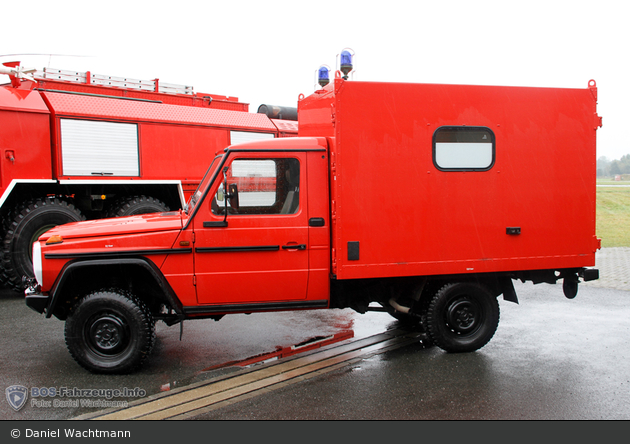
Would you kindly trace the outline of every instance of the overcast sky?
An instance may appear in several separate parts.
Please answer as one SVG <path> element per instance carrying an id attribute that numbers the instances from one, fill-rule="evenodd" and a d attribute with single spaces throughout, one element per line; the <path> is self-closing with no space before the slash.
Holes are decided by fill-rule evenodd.
<path id="1" fill-rule="evenodd" d="M 316 87 L 315 71 L 323 63 L 335 70 L 341 50 L 349 47 L 355 54 L 355 80 L 378 81 L 586 88 L 591 78 L 598 82 L 598 114 L 603 117 L 603 127 L 598 130 L 598 155 L 614 159 L 630 153 L 630 86 L 628 52 L 630 34 L 624 2 L 604 0 L 593 1 L 535 0 L 524 1 L 488 0 L 462 1 L 382 1 L 222 0 L 158 2 L 109 0 L 104 2 L 32 0 L 18 7 L 4 7 L 0 61 L 21 60 L 25 66 L 39 68 L 47 67 L 142 79 L 158 78 L 163 82 L 191 85 L 198 92 L 236 96 L 255 112 L 261 103 L 295 106 L 299 93 L 310 94 Z M 0 76 L 0 82 L 8 81 L 8 77 Z"/>

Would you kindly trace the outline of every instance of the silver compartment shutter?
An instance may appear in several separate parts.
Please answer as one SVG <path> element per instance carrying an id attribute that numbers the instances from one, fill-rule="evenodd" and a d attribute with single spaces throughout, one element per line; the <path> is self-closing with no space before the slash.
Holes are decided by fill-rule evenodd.
<path id="1" fill-rule="evenodd" d="M 235 145 L 235 144 L 253 141 L 267 139 L 271 139 L 275 137 L 273 133 L 246 132 L 242 131 L 231 131 L 230 133 L 231 141 L 231 145 Z"/>
<path id="2" fill-rule="evenodd" d="M 61 129 L 61 143 L 63 176 L 139 176 L 138 128 L 136 124 L 66 119 L 60 119 Z"/>

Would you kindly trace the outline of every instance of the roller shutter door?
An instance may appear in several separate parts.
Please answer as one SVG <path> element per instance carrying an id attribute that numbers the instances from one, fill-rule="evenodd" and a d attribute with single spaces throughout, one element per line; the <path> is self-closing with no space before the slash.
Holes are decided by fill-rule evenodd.
<path id="1" fill-rule="evenodd" d="M 60 119 L 61 133 L 62 170 L 64 176 L 139 176 L 138 124 L 66 119 Z"/>

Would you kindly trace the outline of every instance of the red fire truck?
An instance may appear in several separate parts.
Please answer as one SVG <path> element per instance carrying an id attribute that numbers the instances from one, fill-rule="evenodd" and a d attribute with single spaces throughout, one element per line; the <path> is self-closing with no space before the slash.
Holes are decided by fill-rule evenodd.
<path id="1" fill-rule="evenodd" d="M 0 86 L 0 185 L 1 247 L 0 281 L 15 289 L 22 290 L 22 276 L 32 276 L 31 245 L 41 234 L 54 226 L 75 221 L 180 209 L 198 185 L 215 153 L 232 144 L 249 140 L 297 135 L 296 109 L 262 104 L 258 113 L 248 113 L 248 104 L 239 102 L 237 98 L 196 92 L 190 86 L 161 83 L 158 79 L 147 81 L 49 69 L 39 71 L 25 70 L 17 63 L 4 63 L 0 73 L 9 75 L 11 82 Z"/>
<path id="2" fill-rule="evenodd" d="M 65 225 L 46 232 L 33 246 L 35 280 L 30 280 L 25 303 L 36 311 L 65 321 L 65 336 L 70 353 L 79 364 L 94 372 L 126 372 L 137 368 L 150 353 L 155 337 L 154 322 L 159 319 L 170 325 L 190 319 L 211 318 L 217 320 L 226 314 L 349 307 L 361 313 L 378 309 L 423 328 L 431 341 L 448 352 L 469 352 L 481 348 L 493 337 L 499 321 L 498 296 L 517 303 L 513 280 L 562 284 L 565 296 L 575 298 L 579 282 L 598 278 L 594 255 L 601 245 L 595 234 L 596 129 L 602 124 L 596 112 L 597 89 L 594 80 L 584 89 L 388 83 L 346 81 L 339 73 L 331 84 L 298 101 L 299 137 L 249 142 L 230 146 L 214 158 L 202 182 L 182 210 Z"/>

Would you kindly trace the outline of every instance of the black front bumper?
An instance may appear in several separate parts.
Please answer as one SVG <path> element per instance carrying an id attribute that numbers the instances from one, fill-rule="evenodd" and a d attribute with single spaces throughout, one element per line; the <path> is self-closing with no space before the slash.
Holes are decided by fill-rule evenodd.
<path id="1" fill-rule="evenodd" d="M 47 310 L 49 299 L 49 295 L 41 293 L 39 287 L 34 288 L 30 287 L 25 290 L 25 299 L 26 305 L 35 311 L 39 313 L 43 313 Z"/>

